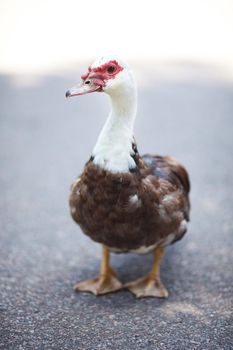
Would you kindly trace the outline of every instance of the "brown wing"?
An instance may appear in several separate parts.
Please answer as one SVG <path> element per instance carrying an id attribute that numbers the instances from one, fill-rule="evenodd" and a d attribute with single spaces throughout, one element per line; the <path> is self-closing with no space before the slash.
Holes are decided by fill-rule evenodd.
<path id="1" fill-rule="evenodd" d="M 170 182 L 177 185 L 181 184 L 188 195 L 190 191 L 190 183 L 188 174 L 186 170 L 175 158 L 168 156 L 154 156 L 147 154 L 142 157 L 146 163 L 152 170 L 153 175 L 163 178 L 164 178 Z"/>
<path id="2" fill-rule="evenodd" d="M 186 214 L 188 220 L 190 206 L 189 202 L 188 195 L 190 191 L 190 185 L 189 176 L 186 170 L 175 158 L 168 156 L 154 156 L 147 154 L 142 157 L 146 163 L 151 169 L 153 175 L 158 177 L 163 178 L 173 184 L 182 188 L 184 193 L 187 197 L 188 202 L 188 206 Z"/>

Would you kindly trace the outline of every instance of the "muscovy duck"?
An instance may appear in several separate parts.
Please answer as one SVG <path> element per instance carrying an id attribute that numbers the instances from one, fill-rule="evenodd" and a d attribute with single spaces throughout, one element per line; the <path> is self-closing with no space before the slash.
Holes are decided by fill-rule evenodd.
<path id="1" fill-rule="evenodd" d="M 96 295 L 108 293 L 127 288 L 138 297 L 167 297 L 168 293 L 160 279 L 160 263 L 165 247 L 181 239 L 186 232 L 190 208 L 188 195 L 190 188 L 189 178 L 186 170 L 175 158 L 168 156 L 161 156 L 148 154 L 141 156 L 138 152 L 133 133 L 133 127 L 137 109 L 137 90 L 133 74 L 129 66 L 116 56 L 106 56 L 98 59 L 89 67 L 87 73 L 81 76 L 82 81 L 80 85 L 75 86 L 66 92 L 66 97 L 76 96 L 94 92 L 104 92 L 109 95 L 111 101 L 112 109 L 102 130 L 89 160 L 86 164 L 83 172 L 72 185 L 69 200 L 71 214 L 76 223 L 78 223 L 85 234 L 98 243 L 102 244 L 102 262 L 99 276 L 76 284 L 74 288 L 78 291 L 91 292 Z M 115 272 L 110 266 L 110 252 L 131 252 L 141 254 L 153 252 L 154 260 L 151 271 L 144 277 L 123 285 Z"/>

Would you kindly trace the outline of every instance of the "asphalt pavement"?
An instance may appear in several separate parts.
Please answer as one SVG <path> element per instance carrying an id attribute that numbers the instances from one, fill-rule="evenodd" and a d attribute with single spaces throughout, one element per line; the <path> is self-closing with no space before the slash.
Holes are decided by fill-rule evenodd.
<path id="1" fill-rule="evenodd" d="M 0 159 L 1 163 L 0 178 L 1 185 L 0 214 L 0 349 L 7 350 L 49 349 L 88 350 L 165 349 L 180 350 L 199 349 L 208 350 L 233 349 L 233 175 L 233 84 L 216 73 L 215 68 L 190 64 L 185 67 L 180 65 L 177 69 L 186 71 L 180 79 L 159 74 L 145 77 L 149 84 L 139 84 L 139 107 L 135 130 L 139 152 L 174 155 L 188 168 L 191 180 L 191 220 L 187 234 L 181 241 L 167 248 L 162 264 L 162 279 L 170 294 L 167 300 L 149 298 L 137 300 L 128 290 L 97 297 L 87 293 L 77 294 L 71 289 L 76 282 L 98 275 L 101 253 L 100 246 L 86 237 L 70 218 L 68 207 L 68 196 L 71 183 L 81 171 L 91 152 L 109 109 L 108 98 L 102 94 L 92 94 L 68 100 L 64 98 L 65 90 L 76 83 L 78 72 L 43 77 L 38 81 L 24 81 L 22 77 L 0 76 Z M 122 281 L 130 281 L 145 274 L 150 268 L 153 257 L 128 254 L 112 255 L 112 265 L 117 271 Z"/>

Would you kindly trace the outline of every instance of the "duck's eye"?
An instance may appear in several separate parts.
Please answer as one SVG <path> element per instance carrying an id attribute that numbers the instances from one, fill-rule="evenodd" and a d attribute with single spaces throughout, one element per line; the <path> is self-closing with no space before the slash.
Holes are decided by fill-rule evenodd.
<path id="1" fill-rule="evenodd" d="M 107 72 L 111 74 L 112 73 L 114 73 L 116 69 L 115 66 L 111 66 L 113 65 L 107 67 Z"/>

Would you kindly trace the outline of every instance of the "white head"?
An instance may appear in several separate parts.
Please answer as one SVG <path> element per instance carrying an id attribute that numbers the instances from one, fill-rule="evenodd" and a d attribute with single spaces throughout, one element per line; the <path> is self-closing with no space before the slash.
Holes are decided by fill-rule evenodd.
<path id="1" fill-rule="evenodd" d="M 128 66 L 120 59 L 116 56 L 103 56 L 94 61 L 92 65 L 88 67 L 88 73 L 81 75 L 82 83 L 76 86 L 75 86 L 66 92 L 66 97 L 69 97 L 81 95 L 93 92 L 104 92 L 112 96 L 118 96 L 126 93 L 128 95 L 130 91 L 135 90 L 136 84 L 132 72 Z"/>

